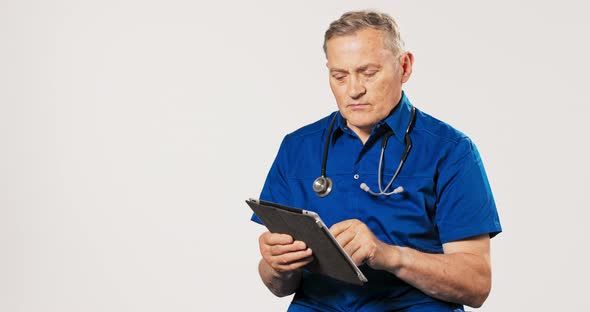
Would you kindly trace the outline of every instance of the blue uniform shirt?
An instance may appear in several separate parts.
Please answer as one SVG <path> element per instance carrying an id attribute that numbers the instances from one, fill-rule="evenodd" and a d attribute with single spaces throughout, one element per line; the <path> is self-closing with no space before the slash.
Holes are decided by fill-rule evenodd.
<path id="1" fill-rule="evenodd" d="M 388 117 L 377 124 L 364 145 L 355 133 L 346 126 L 346 121 L 338 114 L 329 148 L 326 175 L 333 180 L 333 189 L 327 197 L 320 198 L 314 192 L 311 186 L 320 173 L 324 144 L 332 114 L 285 137 L 266 180 L 260 199 L 317 212 L 328 226 L 347 219 L 358 219 L 366 224 L 380 240 L 388 244 L 410 247 L 426 253 L 443 253 L 443 243 L 488 233 L 492 237 L 502 231 L 493 197 L 480 156 L 475 146 L 467 136 L 448 125 L 417 109 L 415 123 L 410 133 L 413 146 L 401 171 L 390 190 L 402 185 L 405 192 L 388 196 L 373 196 L 362 190 L 359 185 L 364 182 L 373 190 L 378 190 L 378 169 L 383 135 L 389 131 L 394 131 L 387 142 L 383 165 L 383 186 L 387 185 L 396 170 L 405 147 L 404 136 L 411 114 L 411 103 L 403 93 L 401 100 Z M 463 311 L 462 306 L 443 302 L 430 297 L 386 271 L 378 271 L 364 265 L 360 267 L 370 282 L 362 286 L 350 285 L 324 276 L 304 271 L 302 282 L 288 311 L 404 311 Z M 255 214 L 251 220 L 261 223 Z"/>

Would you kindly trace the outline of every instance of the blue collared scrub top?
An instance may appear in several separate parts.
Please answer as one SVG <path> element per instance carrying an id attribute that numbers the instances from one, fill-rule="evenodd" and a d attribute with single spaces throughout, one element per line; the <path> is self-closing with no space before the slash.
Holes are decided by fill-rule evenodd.
<path id="1" fill-rule="evenodd" d="M 346 219 L 357 219 L 365 223 L 380 240 L 388 244 L 409 247 L 426 253 L 443 254 L 442 244 L 487 233 L 492 237 L 501 232 L 498 214 L 481 158 L 474 144 L 467 136 L 443 122 L 417 109 L 415 123 L 410 133 L 413 146 L 401 171 L 389 191 L 403 185 L 404 192 L 398 194 L 374 196 L 362 190 L 359 185 L 364 182 L 373 190 L 378 190 L 378 169 L 383 136 L 389 131 L 394 131 L 387 143 L 383 163 L 383 187 L 387 184 L 396 170 L 405 147 L 404 136 L 410 119 L 412 106 L 404 93 L 401 100 L 388 117 L 374 126 L 370 136 L 364 145 L 355 133 L 346 126 L 346 120 L 338 113 L 329 147 L 326 176 L 333 180 L 333 189 L 328 196 L 321 198 L 314 193 L 311 185 L 320 174 L 324 145 L 332 115 L 299 129 L 285 137 L 265 182 L 260 199 L 317 212 L 328 227 Z M 432 298 L 386 271 L 374 270 L 362 264 L 361 269 L 369 281 L 362 286 L 352 285 L 304 270 L 301 284 L 294 297 L 288 311 L 463 311 L 463 307 Z M 254 214 L 251 220 L 261 223 Z"/>

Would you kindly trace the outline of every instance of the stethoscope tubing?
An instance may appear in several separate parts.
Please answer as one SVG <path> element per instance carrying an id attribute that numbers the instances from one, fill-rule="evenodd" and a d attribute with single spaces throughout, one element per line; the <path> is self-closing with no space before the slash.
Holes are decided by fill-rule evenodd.
<path id="1" fill-rule="evenodd" d="M 382 143 L 378 171 L 378 182 L 379 192 L 372 192 L 365 182 L 360 185 L 360 188 L 372 195 L 377 196 L 383 195 L 388 196 L 404 192 L 403 187 L 399 186 L 390 192 L 387 192 L 399 174 L 403 166 L 412 147 L 412 143 L 410 133 L 415 122 L 416 110 L 414 106 L 412 106 L 410 120 L 406 129 L 404 137 L 405 148 L 397 168 L 392 178 L 384 189 L 382 186 L 382 177 L 384 153 L 389 137 L 392 135 L 391 131 L 384 135 Z M 326 171 L 329 146 L 338 112 L 335 112 L 331 120 L 324 143 L 324 147 L 322 159 L 321 174 L 313 183 L 313 191 L 320 197 L 325 197 L 331 192 L 333 185 L 332 180 L 326 176 Z"/>

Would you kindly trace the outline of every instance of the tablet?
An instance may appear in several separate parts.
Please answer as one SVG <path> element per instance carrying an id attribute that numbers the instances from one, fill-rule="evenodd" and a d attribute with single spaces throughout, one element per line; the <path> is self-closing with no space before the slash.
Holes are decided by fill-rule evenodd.
<path id="1" fill-rule="evenodd" d="M 303 268 L 314 273 L 324 274 L 335 279 L 357 285 L 361 285 L 368 281 L 364 275 L 340 245 L 323 222 L 318 214 L 314 212 L 295 208 L 260 200 L 251 199 L 246 202 L 271 233 L 276 233 L 289 234 L 296 240 L 304 241 L 308 247 L 312 249 L 314 260 Z"/>

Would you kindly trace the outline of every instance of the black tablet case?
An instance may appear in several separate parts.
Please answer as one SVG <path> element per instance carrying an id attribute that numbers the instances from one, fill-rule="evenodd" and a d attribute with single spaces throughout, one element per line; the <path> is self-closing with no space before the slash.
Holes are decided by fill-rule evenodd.
<path id="1" fill-rule="evenodd" d="M 271 233 L 276 233 L 289 234 L 296 240 L 304 241 L 308 247 L 312 249 L 314 260 L 303 268 L 311 272 L 323 274 L 342 281 L 358 285 L 361 285 L 368 280 L 362 275 L 357 274 L 354 263 L 348 261 L 347 257 L 342 250 L 338 248 L 338 243 L 332 239 L 328 230 L 318 224 L 313 216 L 304 214 L 302 210 L 270 202 L 262 201 L 247 200 L 246 202 Z"/>

